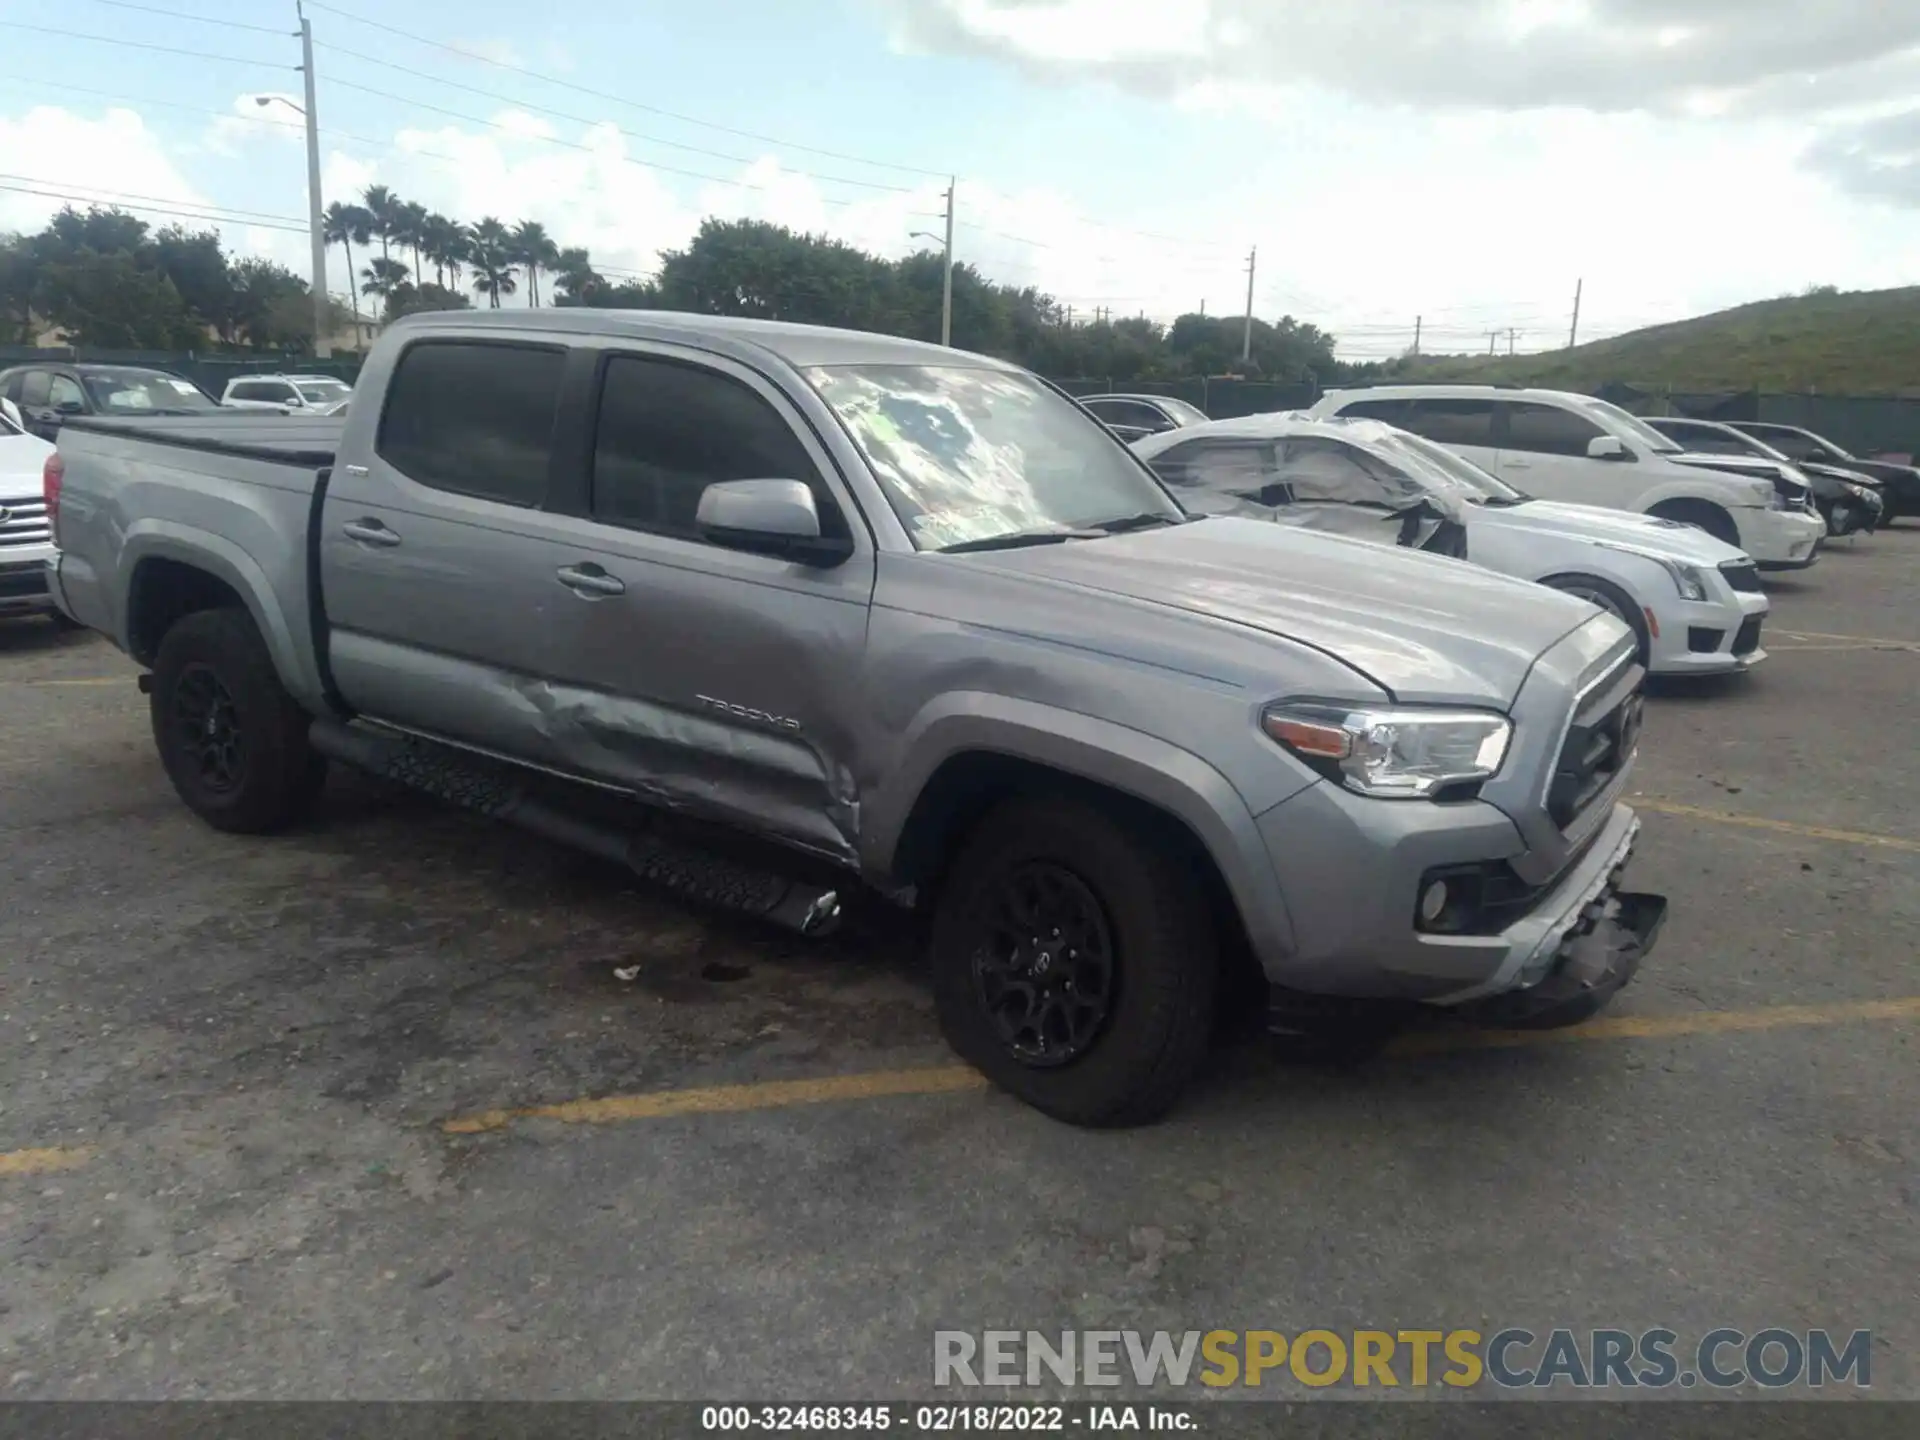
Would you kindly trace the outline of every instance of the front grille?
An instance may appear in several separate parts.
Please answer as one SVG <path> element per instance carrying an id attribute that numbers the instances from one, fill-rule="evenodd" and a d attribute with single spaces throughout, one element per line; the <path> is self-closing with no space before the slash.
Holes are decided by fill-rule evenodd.
<path id="1" fill-rule="evenodd" d="M 1688 648 L 1691 653 L 1702 654 L 1710 654 L 1716 652 L 1726 633 L 1723 629 L 1707 627 L 1688 627 Z"/>
<path id="2" fill-rule="evenodd" d="M 47 543 L 51 538 L 51 531 L 47 519 L 44 501 L 38 497 L 34 499 L 0 503 L 0 547 Z"/>
<path id="3" fill-rule="evenodd" d="M 19 566 L 0 570 L 0 599 L 16 599 L 42 596 L 48 592 L 47 572 L 44 566 L 35 564 Z"/>
<path id="4" fill-rule="evenodd" d="M 1737 632 L 1732 647 L 1732 653 L 1736 656 L 1743 656 L 1751 653 L 1758 648 L 1763 617 L 1758 615 L 1746 617 Z"/>
<path id="5" fill-rule="evenodd" d="M 1641 685 L 1645 671 L 1629 661 L 1590 692 L 1570 724 L 1548 791 L 1547 806 L 1551 819 L 1565 831 L 1625 768 L 1636 748 L 1642 717 Z"/>
<path id="6" fill-rule="evenodd" d="M 1762 588 L 1757 567 L 1751 560 L 1726 561 L 1719 567 L 1724 578 L 1731 589 L 1737 592 L 1760 593 Z"/>

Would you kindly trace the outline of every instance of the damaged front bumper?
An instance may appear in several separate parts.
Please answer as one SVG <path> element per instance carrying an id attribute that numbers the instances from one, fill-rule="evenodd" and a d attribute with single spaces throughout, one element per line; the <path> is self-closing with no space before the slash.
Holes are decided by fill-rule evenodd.
<path id="1" fill-rule="evenodd" d="M 1581 1023 L 1596 1014 L 1632 979 L 1645 955 L 1650 951 L 1665 920 L 1667 901 L 1663 895 L 1607 890 L 1583 908 L 1578 921 L 1557 947 L 1545 977 L 1536 984 L 1457 1007 L 1455 1013 L 1474 1023 L 1512 1029 L 1552 1029 Z"/>

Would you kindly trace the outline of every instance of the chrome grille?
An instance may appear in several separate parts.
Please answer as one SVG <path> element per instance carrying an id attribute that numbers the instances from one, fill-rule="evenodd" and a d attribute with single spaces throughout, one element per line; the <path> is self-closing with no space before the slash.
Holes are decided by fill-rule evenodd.
<path id="1" fill-rule="evenodd" d="M 1760 593 L 1762 588 L 1757 567 L 1751 560 L 1726 561 L 1719 567 L 1730 588 L 1737 592 Z"/>
<path id="2" fill-rule="evenodd" d="M 36 497 L 15 501 L 0 502 L 0 547 L 46 543 L 52 538 L 43 499 Z"/>

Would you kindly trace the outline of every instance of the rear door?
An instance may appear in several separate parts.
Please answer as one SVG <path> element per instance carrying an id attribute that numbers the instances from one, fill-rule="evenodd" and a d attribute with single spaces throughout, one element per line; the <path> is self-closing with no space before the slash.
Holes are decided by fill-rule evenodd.
<path id="1" fill-rule="evenodd" d="M 537 763 L 559 764 L 553 683 L 560 622 L 578 600 L 554 577 L 573 554 L 559 544 L 549 506 L 568 351 L 561 341 L 423 338 L 400 354 L 387 386 L 374 449 L 366 464 L 336 467 L 321 518 L 320 561 L 334 677 L 344 699 L 361 712 L 402 726 Z"/>
<path id="2" fill-rule="evenodd" d="M 1496 469 L 1500 450 L 1494 433 L 1495 411 L 1493 400 L 1481 398 L 1409 397 L 1398 415 L 1387 421 L 1445 446 L 1486 469 Z M 1386 419 L 1358 406 L 1343 407 L 1342 414 L 1365 415 Z M 1375 402 L 1361 402 L 1362 407 Z"/>
<path id="3" fill-rule="evenodd" d="M 1494 473 L 1514 487 L 1541 498 L 1620 509 L 1629 509 L 1645 485 L 1638 482 L 1639 468 L 1635 460 L 1600 460 L 1587 456 L 1589 442 L 1607 433 L 1597 423 L 1566 408 L 1537 402 L 1501 400 L 1497 402 L 1499 451 Z"/>
<path id="4" fill-rule="evenodd" d="M 669 803 L 675 808 L 754 828 L 843 860 L 854 857 L 858 823 L 855 735 L 874 563 L 870 540 L 830 458 L 788 396 L 752 368 L 702 352 L 621 342 L 607 345 L 587 382 L 590 441 L 571 506 L 578 513 L 551 521 L 559 544 L 549 662 L 565 705 L 555 725 L 568 769 Z M 852 558 L 830 567 L 716 546 L 702 538 L 694 522 L 700 495 L 709 484 L 744 479 L 799 479 L 812 488 L 824 535 L 852 538 Z M 588 577 L 589 585 L 569 589 L 567 575 Z"/>

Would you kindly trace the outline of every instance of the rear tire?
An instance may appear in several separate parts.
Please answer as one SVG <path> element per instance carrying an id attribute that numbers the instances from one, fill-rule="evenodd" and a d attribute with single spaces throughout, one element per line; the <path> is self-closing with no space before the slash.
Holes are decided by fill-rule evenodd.
<path id="1" fill-rule="evenodd" d="M 1540 583 L 1549 587 L 1585 599 L 1613 615 L 1632 631 L 1636 640 L 1637 662 L 1644 667 L 1648 665 L 1650 656 L 1650 631 L 1640 608 L 1626 592 L 1611 582 L 1596 576 L 1576 574 L 1550 577 Z"/>
<path id="2" fill-rule="evenodd" d="M 1083 1126 L 1123 1126 L 1155 1120 L 1172 1107 L 1206 1055 L 1221 964 L 1214 926 L 1199 877 L 1184 853 L 1132 817 L 1077 798 L 1055 796 L 1012 799 L 993 809 L 971 832 L 942 887 L 935 909 L 930 946 L 936 1005 L 943 1031 L 953 1048 L 997 1085 L 1054 1118 Z"/>
<path id="3" fill-rule="evenodd" d="M 1705 531 L 1713 537 L 1737 548 L 1742 548 L 1737 527 L 1731 515 L 1723 508 L 1710 502 L 1697 500 L 1673 500 L 1657 505 L 1648 513 L 1656 517 L 1691 524 Z"/>
<path id="4" fill-rule="evenodd" d="M 256 626 L 245 611 L 231 608 L 193 612 L 172 625 L 159 645 L 150 688 L 150 719 L 159 756 L 182 802 L 213 827 L 234 833 L 268 833 L 288 827 L 309 813 L 325 779 L 326 763 L 307 743 L 309 719 L 283 687 Z"/>

